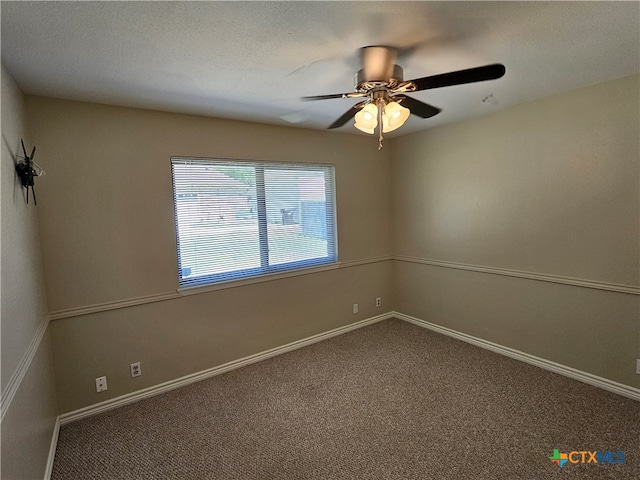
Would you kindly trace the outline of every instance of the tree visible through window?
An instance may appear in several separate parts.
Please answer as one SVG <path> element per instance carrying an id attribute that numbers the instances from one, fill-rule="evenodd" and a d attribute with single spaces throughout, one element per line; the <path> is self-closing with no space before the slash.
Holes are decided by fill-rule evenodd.
<path id="1" fill-rule="evenodd" d="M 334 167 L 329 165 L 264 163 L 174 158 L 172 164 L 175 214 L 178 249 L 179 285 L 185 287 L 194 286 L 335 262 L 337 257 L 334 198 Z"/>

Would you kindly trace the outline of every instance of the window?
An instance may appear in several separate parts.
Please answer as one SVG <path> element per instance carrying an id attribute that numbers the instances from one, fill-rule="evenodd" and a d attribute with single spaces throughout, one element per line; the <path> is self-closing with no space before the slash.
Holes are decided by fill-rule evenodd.
<path id="1" fill-rule="evenodd" d="M 337 252 L 334 192 L 334 167 L 330 165 L 306 164 L 289 164 L 172 158 L 172 169 L 178 251 L 179 286 L 190 287 L 331 263 L 337 261 Z"/>

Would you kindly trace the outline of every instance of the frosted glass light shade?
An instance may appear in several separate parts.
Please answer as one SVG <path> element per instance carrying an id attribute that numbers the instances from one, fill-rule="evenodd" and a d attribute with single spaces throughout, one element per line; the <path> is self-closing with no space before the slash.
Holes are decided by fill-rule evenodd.
<path id="1" fill-rule="evenodd" d="M 390 132 L 398 128 L 403 125 L 410 115 L 410 110 L 402 106 L 396 102 L 390 102 L 385 107 L 383 118 L 383 132 Z"/>
<path id="2" fill-rule="evenodd" d="M 366 133 L 373 135 L 378 122 L 377 119 L 378 110 L 376 105 L 372 103 L 369 103 L 362 108 L 355 116 L 355 122 L 354 126 L 360 130 Z"/>

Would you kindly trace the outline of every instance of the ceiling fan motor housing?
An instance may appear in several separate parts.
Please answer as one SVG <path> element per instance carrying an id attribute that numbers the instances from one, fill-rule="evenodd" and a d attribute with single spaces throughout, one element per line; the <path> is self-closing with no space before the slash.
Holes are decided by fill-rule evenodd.
<path id="1" fill-rule="evenodd" d="M 367 91 L 380 86 L 385 86 L 389 88 L 394 88 L 398 85 L 403 82 L 403 70 L 399 65 L 394 65 L 390 75 L 383 77 L 370 75 L 373 73 L 380 73 L 378 72 L 371 72 L 370 70 L 363 68 L 358 71 L 355 77 L 355 90 L 360 91 Z"/>

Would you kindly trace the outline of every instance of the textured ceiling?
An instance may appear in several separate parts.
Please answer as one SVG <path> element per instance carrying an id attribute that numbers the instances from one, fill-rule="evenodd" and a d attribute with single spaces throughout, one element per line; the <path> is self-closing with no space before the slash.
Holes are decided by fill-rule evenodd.
<path id="1" fill-rule="evenodd" d="M 300 101 L 301 96 L 345 92 L 353 89 L 353 76 L 359 67 L 356 52 L 362 46 L 384 44 L 404 49 L 399 61 L 407 79 L 499 62 L 505 65 L 508 73 L 499 80 L 414 93 L 413 97 L 444 109 L 440 115 L 426 120 L 412 116 L 397 135 L 484 114 L 519 103 L 640 71 L 640 7 L 636 2 L 172 2 L 1 2 L 2 61 L 25 93 L 86 101 L 313 128 L 325 128 L 358 100 Z M 362 134 L 349 122 L 339 131 Z"/>

